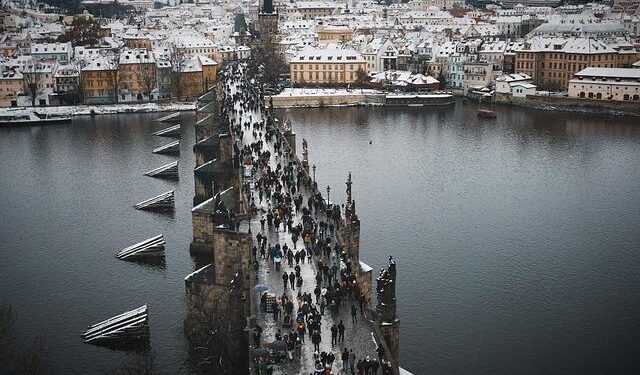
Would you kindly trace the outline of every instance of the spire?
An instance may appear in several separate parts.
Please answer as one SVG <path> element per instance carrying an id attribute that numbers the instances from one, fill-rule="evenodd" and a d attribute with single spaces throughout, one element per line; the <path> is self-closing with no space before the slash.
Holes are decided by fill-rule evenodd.
<path id="1" fill-rule="evenodd" d="M 264 0 L 263 5 L 262 13 L 270 14 L 274 13 L 273 3 L 272 0 Z"/>

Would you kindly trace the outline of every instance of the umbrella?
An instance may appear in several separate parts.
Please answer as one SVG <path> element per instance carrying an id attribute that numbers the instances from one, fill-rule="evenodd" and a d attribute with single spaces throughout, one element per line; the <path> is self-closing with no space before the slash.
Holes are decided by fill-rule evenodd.
<path id="1" fill-rule="evenodd" d="M 253 287 L 254 292 L 261 293 L 265 291 L 270 290 L 268 289 L 270 288 L 263 284 L 258 284 Z"/>
<path id="2" fill-rule="evenodd" d="M 270 344 L 270 348 L 275 352 L 276 351 L 286 351 L 287 347 L 287 344 L 282 340 L 275 340 Z"/>
<path id="3" fill-rule="evenodd" d="M 253 350 L 253 354 L 258 357 L 268 357 L 269 353 L 267 349 L 260 347 Z"/>

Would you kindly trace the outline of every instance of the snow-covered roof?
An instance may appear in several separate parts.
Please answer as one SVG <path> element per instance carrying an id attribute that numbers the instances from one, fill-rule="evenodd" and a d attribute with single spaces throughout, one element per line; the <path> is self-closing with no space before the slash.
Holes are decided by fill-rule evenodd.
<path id="1" fill-rule="evenodd" d="M 640 80 L 640 69 L 628 68 L 606 68 L 588 67 L 574 74 L 577 77 L 591 77 L 614 78 Z"/>
<path id="2" fill-rule="evenodd" d="M 316 47 L 308 47 L 302 50 L 294 57 L 293 62 L 303 62 L 301 61 L 310 62 L 351 62 L 356 63 L 365 61 L 360 53 L 350 48 L 336 48 L 333 46 L 327 46 L 326 48 Z"/>
<path id="3" fill-rule="evenodd" d="M 120 58 L 119 60 L 120 64 L 143 64 L 148 63 L 155 64 L 155 58 L 151 50 L 141 49 L 126 49 L 120 54 Z"/>
<path id="4" fill-rule="evenodd" d="M 518 51 L 527 52 L 564 52 L 569 53 L 592 54 L 615 53 L 616 51 L 606 43 L 597 39 L 589 37 L 573 37 L 569 38 L 561 37 L 545 37 L 537 36 L 528 39 Z"/>
<path id="5" fill-rule="evenodd" d="M 0 79 L 5 80 L 22 80 L 23 76 L 21 72 L 17 70 L 12 69 L 10 70 L 4 70 L 0 76 Z"/>
<path id="6" fill-rule="evenodd" d="M 31 54 L 69 54 L 71 46 L 69 43 L 37 43 L 31 45 Z"/>
<path id="7" fill-rule="evenodd" d="M 524 73 L 513 73 L 511 74 L 507 74 L 500 77 L 496 78 L 496 81 L 504 81 L 508 83 L 516 82 L 521 81 L 531 80 L 533 78 L 528 75 Z"/>
<path id="8" fill-rule="evenodd" d="M 104 56 L 97 56 L 90 60 L 86 66 L 82 68 L 82 71 L 98 71 L 111 70 L 115 70 L 115 65 L 112 60 L 108 57 Z"/>

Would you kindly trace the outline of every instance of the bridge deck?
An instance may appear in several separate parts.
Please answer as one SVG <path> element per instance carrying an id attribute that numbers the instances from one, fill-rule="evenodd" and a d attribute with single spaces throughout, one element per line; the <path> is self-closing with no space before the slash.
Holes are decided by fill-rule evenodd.
<path id="1" fill-rule="evenodd" d="M 358 308 L 357 322 L 353 324 L 350 310 L 353 303 L 357 308 L 359 304 L 354 300 L 346 299 L 342 303 L 337 314 L 333 315 L 327 307 L 321 319 L 321 335 L 320 352 L 333 352 L 336 358 L 332 368 L 332 374 L 342 374 L 341 352 L 345 347 L 349 350 L 353 349 L 357 361 L 367 357 L 376 358 L 376 346 L 371 329 Z M 292 290 L 289 286 L 283 287 L 282 273 L 294 271 L 294 267 L 288 267 L 285 257 L 279 271 L 270 259 L 260 259 L 260 252 L 258 251 L 259 272 L 252 275 L 253 285 L 263 284 L 269 287 L 268 292 L 275 294 L 277 299 L 285 292 L 294 303 L 294 319 L 299 306 L 297 298 L 298 289 Z M 308 331 L 300 351 L 294 351 L 293 360 L 285 360 L 274 366 L 274 374 L 314 374 L 314 349 Z M 278 230 L 265 224 L 265 230 L 261 230 L 260 218 L 269 207 L 265 198 L 259 203 L 258 193 L 253 186 L 251 188 L 259 213 L 251 218 L 250 223 L 254 243 L 257 247 L 255 235 L 259 232 L 266 236 L 269 244 L 279 243 L 293 249 L 291 233 L 282 230 L 282 224 Z M 254 292 L 252 296 L 252 310 L 256 315 L 257 323 L 263 328 L 262 343 L 274 342 L 276 334 L 279 328 L 283 335 L 291 329 L 282 327 L 281 320 L 276 321 L 271 313 L 262 312 L 259 305 L 259 295 Z M 311 293 L 315 302 L 313 292 L 316 284 L 317 260 L 322 259 L 325 263 L 329 259 L 322 255 L 318 258 L 314 255 L 311 262 L 300 263 L 303 284 L 301 292 Z M 342 320 L 346 328 L 344 341 L 332 346 L 330 327 Z M 260 121 L 265 118 L 263 113 L 251 111 L 240 116 L 236 114 L 236 123 L 242 123 L 249 120 L 249 116 L 255 121 Z M 265 141 L 264 147 L 271 152 L 270 164 L 273 170 L 281 160 L 274 151 L 273 143 Z M 256 140 L 250 131 L 245 131 L 242 144 L 250 144 Z M 312 192 L 302 187 L 305 205 Z M 294 226 L 301 222 L 301 214 L 293 214 Z M 326 215 L 322 212 L 315 212 L 316 217 L 326 221 Z M 232 91 L 238 90 L 236 81 L 232 85 Z M 302 245 L 302 241 L 298 240 L 298 250 Z M 239 109 L 241 104 L 236 103 L 234 108 Z M 336 236 L 332 236 L 332 245 Z M 382 373 L 381 369 L 377 372 Z"/>

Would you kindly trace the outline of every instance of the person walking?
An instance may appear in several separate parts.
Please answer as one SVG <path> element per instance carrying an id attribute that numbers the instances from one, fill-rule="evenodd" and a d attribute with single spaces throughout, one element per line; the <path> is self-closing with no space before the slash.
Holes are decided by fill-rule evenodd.
<path id="1" fill-rule="evenodd" d="M 287 273 L 285 271 L 282 276 L 283 284 L 283 286 L 286 291 L 287 288 L 287 284 L 289 277 Z"/>
<path id="2" fill-rule="evenodd" d="M 379 366 L 379 362 L 378 360 L 374 358 L 371 362 L 371 374 L 373 375 L 377 375 Z"/>
<path id="3" fill-rule="evenodd" d="M 334 356 L 333 352 L 329 352 L 327 356 L 327 367 L 331 372 L 333 363 L 335 360 L 335 354 Z"/>
<path id="4" fill-rule="evenodd" d="M 289 280 L 291 285 L 291 289 L 295 289 L 295 282 L 296 276 L 294 272 L 295 271 L 291 271 L 289 275 Z"/>
<path id="5" fill-rule="evenodd" d="M 382 346 L 378 346 L 377 351 L 376 349 L 378 356 L 379 360 L 381 363 L 386 353 L 385 352 L 384 348 Z"/>
<path id="6" fill-rule="evenodd" d="M 337 327 L 338 329 L 338 340 L 342 343 L 344 343 L 344 339 L 345 327 L 342 320 L 341 319 Z"/>
<path id="7" fill-rule="evenodd" d="M 342 373 L 346 375 L 348 371 L 349 355 L 349 353 L 346 347 L 345 347 L 341 355 L 342 365 Z"/>
<path id="8" fill-rule="evenodd" d="M 316 330 L 315 330 L 312 335 L 311 339 L 314 346 L 314 351 L 320 352 L 319 351 L 319 346 L 321 341 L 321 337 L 320 333 Z"/>
<path id="9" fill-rule="evenodd" d="M 338 328 L 335 323 L 331 326 L 331 339 L 332 339 L 331 343 L 332 345 L 336 345 L 338 340 Z"/>
<path id="10" fill-rule="evenodd" d="M 356 357 L 355 352 L 354 354 L 353 349 L 350 349 L 349 358 L 349 362 L 350 370 L 352 375 L 355 375 Z"/>
<path id="11" fill-rule="evenodd" d="M 352 305 L 351 309 L 352 323 L 357 324 L 357 309 L 355 305 Z"/>

